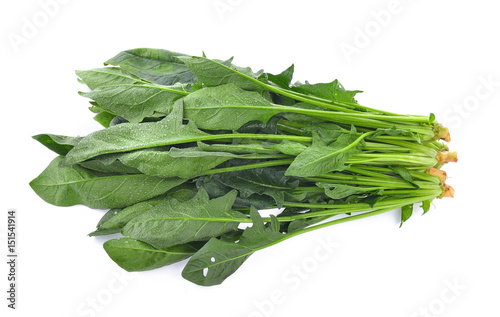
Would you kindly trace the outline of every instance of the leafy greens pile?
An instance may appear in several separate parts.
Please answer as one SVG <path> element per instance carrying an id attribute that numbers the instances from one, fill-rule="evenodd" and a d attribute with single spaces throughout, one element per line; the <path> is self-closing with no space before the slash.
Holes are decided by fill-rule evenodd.
<path id="1" fill-rule="evenodd" d="M 303 233 L 340 223 L 368 217 L 401 208 L 401 224 L 411 217 L 414 204 L 421 203 L 425 214 L 435 198 L 453 197 L 453 189 L 444 183 L 447 174 L 439 169 L 444 163 L 456 161 L 456 155 L 439 139 L 449 140 L 448 130 L 435 121 L 434 116 L 402 115 L 361 106 L 355 99 L 356 91 L 345 90 L 337 80 L 329 83 L 292 83 L 293 65 L 278 75 L 235 66 L 231 59 L 223 61 L 156 49 L 136 49 L 122 52 L 104 63 L 106 67 L 76 72 L 79 78 L 90 90 L 79 94 L 92 100 L 90 110 L 95 113 L 94 119 L 105 127 L 84 137 L 73 137 L 51 134 L 35 135 L 35 139 L 58 155 L 41 174 L 29 184 L 45 202 L 60 206 L 83 204 L 92 208 L 109 209 L 90 236 L 120 233 L 124 236 L 104 242 L 105 251 L 119 266 L 128 271 L 150 270 L 189 258 L 182 274 L 185 279 L 200 285 L 220 284 L 254 252 Z M 279 209 L 277 216 L 262 217 L 258 210 Z"/>

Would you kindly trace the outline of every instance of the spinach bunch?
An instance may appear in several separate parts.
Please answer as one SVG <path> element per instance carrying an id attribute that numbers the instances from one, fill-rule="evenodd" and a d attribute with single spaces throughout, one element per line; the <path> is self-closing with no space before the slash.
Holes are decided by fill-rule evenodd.
<path id="1" fill-rule="evenodd" d="M 51 134 L 35 135 L 35 139 L 58 155 L 30 185 L 43 200 L 57 206 L 85 205 L 92 208 L 109 209 L 90 236 L 120 233 L 123 237 L 111 239 L 104 243 L 104 249 L 117 264 L 129 272 L 154 269 L 189 258 L 182 274 L 185 279 L 200 285 L 222 284 L 254 252 L 303 233 L 340 223 L 368 217 L 401 207 L 401 225 L 411 217 L 414 203 L 421 203 L 425 214 L 429 209 L 433 199 L 453 195 L 453 189 L 444 183 L 447 175 L 439 169 L 444 163 L 456 161 L 456 156 L 441 140 L 449 141 L 449 132 L 430 116 L 396 114 L 363 106 L 354 98 L 360 91 L 346 90 L 337 80 L 327 83 L 292 83 L 294 65 L 277 75 L 234 65 L 233 59 L 219 60 L 156 49 L 135 49 L 122 52 L 105 62 L 105 67 L 75 73 L 90 90 L 79 94 L 92 100 L 90 109 L 104 128 L 83 137 L 73 137 Z M 258 210 L 278 208 L 277 216 L 262 217 Z"/>

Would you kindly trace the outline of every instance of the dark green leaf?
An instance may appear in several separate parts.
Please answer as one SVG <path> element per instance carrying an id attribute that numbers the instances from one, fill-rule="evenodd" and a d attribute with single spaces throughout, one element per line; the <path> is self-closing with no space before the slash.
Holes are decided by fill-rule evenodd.
<path id="1" fill-rule="evenodd" d="M 246 91 L 231 83 L 230 84 L 202 89 L 194 92 L 184 98 L 184 117 L 194 122 L 200 128 L 214 130 L 218 129 L 229 130 L 237 130 L 245 123 L 256 120 L 266 123 L 270 118 L 281 111 L 277 109 L 272 109 L 272 104 L 258 93 L 250 91 Z"/>
<path id="2" fill-rule="evenodd" d="M 315 185 L 324 189 L 324 194 L 333 199 L 341 199 L 352 195 L 364 193 L 367 191 L 361 187 L 351 186 L 342 184 L 324 183 L 319 182 Z"/>
<path id="3" fill-rule="evenodd" d="M 264 123 L 260 121 L 251 121 L 246 123 L 238 129 L 239 134 L 240 133 L 251 133 L 272 134 L 276 134 L 278 131 L 277 125 L 280 120 L 282 120 L 283 119 L 278 116 L 273 116 L 265 123 Z"/>
<path id="4" fill-rule="evenodd" d="M 107 128 L 109 127 L 111 122 L 111 121 L 117 116 L 113 114 L 105 111 L 103 111 L 94 116 L 94 120 L 100 124 L 104 127 Z"/>
<path id="5" fill-rule="evenodd" d="M 102 209 L 111 208 L 119 208 L 133 204 L 162 194 L 185 181 L 178 178 L 172 178 L 168 179 L 149 176 L 141 174 L 127 175 L 117 175 L 101 173 L 86 169 L 77 165 L 73 166 L 60 166 L 60 162 L 64 158 L 60 156 L 53 160 L 45 170 L 36 178 L 30 182 L 30 186 L 42 199 L 51 204 L 59 206 L 69 206 L 81 204 L 94 208 Z"/>
<path id="6" fill-rule="evenodd" d="M 378 195 L 371 195 L 359 200 L 359 203 L 365 203 L 369 205 L 373 209 L 376 204 L 376 203 L 384 199 L 384 196 Z"/>
<path id="7" fill-rule="evenodd" d="M 177 148 L 173 147 L 168 151 L 162 151 L 149 149 L 125 153 L 118 156 L 118 159 L 126 165 L 137 169 L 143 173 L 152 176 L 190 178 L 200 175 L 222 163 L 237 157 L 235 154 L 224 152 L 209 152 L 200 150 L 197 148 Z"/>
<path id="8" fill-rule="evenodd" d="M 240 222 L 246 219 L 244 215 L 231 209 L 237 194 L 236 191 L 232 191 L 222 197 L 210 200 L 208 195 L 205 190 L 200 189 L 195 197 L 188 201 L 180 202 L 175 199 L 169 199 L 161 202 L 152 209 L 135 218 L 128 222 L 122 230 L 123 235 L 148 243 L 156 248 L 163 249 L 174 245 L 187 243 L 193 241 L 198 241 L 218 236 L 229 231 L 236 230 Z"/>
<path id="9" fill-rule="evenodd" d="M 313 134 L 313 141 L 312 145 L 300 153 L 290 165 L 285 174 L 284 175 L 305 177 L 312 176 L 316 176 L 333 171 L 341 171 L 347 169 L 346 161 L 353 156 L 361 152 L 360 145 L 359 143 L 355 144 L 354 143 L 358 138 L 354 128 L 351 133 L 340 135 L 337 140 L 330 145 L 329 146 L 324 143 L 317 134 Z"/>
<path id="10" fill-rule="evenodd" d="M 161 196 L 146 200 L 126 207 L 120 210 L 115 209 L 110 215 L 111 209 L 101 220 L 97 226 L 97 230 L 89 234 L 90 236 L 101 235 L 106 235 L 112 233 L 117 233 L 132 219 L 150 210 L 160 202 L 166 199 L 165 195 L 161 195 Z M 176 190 L 174 193 L 178 191 Z"/>
<path id="11" fill-rule="evenodd" d="M 297 156 L 309 147 L 301 143 L 293 141 L 285 140 L 284 140 L 280 142 L 280 143 L 269 146 L 270 149 L 273 149 L 278 151 L 284 154 L 295 156 Z"/>
<path id="12" fill-rule="evenodd" d="M 401 222 L 400 227 L 402 226 L 404 222 L 405 222 L 411 217 L 413 210 L 413 204 L 409 204 L 411 205 L 408 205 L 401 207 Z"/>
<path id="13" fill-rule="evenodd" d="M 346 133 L 350 133 L 348 131 L 337 125 L 332 123 L 318 123 L 304 129 L 304 130 L 311 133 L 315 132 L 318 137 L 326 144 L 328 145 L 338 139 L 338 137 Z"/>
<path id="14" fill-rule="evenodd" d="M 150 82 L 165 85 L 172 85 L 176 83 L 193 83 L 195 76 L 177 57 L 186 55 L 180 53 L 159 49 L 139 48 L 120 52 L 119 54 L 105 62 L 105 65 L 110 65 L 119 66 L 126 71 Z"/>
<path id="15" fill-rule="evenodd" d="M 229 144 L 207 144 L 202 142 L 198 142 L 198 146 L 201 150 L 206 151 L 222 152 L 226 152 L 238 154 L 250 154 L 254 153 L 259 154 L 276 154 L 279 152 L 264 146 L 262 142 L 254 143 Z"/>
<path id="16" fill-rule="evenodd" d="M 423 214 L 427 213 L 430 209 L 432 201 L 433 200 L 425 200 L 427 201 L 423 201 L 421 206 L 423 210 Z"/>
<path id="17" fill-rule="evenodd" d="M 293 177 L 285 176 L 285 169 L 282 167 L 270 167 L 266 168 L 258 168 L 218 174 L 213 175 L 213 179 L 214 179 L 231 188 L 237 189 L 241 198 L 247 198 L 254 194 L 263 195 L 272 197 L 278 207 L 281 207 L 284 201 L 284 193 L 293 191 L 299 184 L 299 180 Z"/>
<path id="18" fill-rule="evenodd" d="M 330 83 L 326 83 L 308 84 L 310 83 L 296 85 L 291 87 L 292 90 L 298 92 L 318 97 L 325 99 L 334 101 L 343 102 L 356 103 L 354 96 L 358 93 L 363 92 L 357 90 L 353 91 L 345 90 L 343 86 L 337 81 L 339 80 L 335 80 Z"/>
<path id="19" fill-rule="evenodd" d="M 231 83 L 243 89 L 259 91 L 263 90 L 262 86 L 255 82 L 262 73 L 262 71 L 255 73 L 249 68 L 243 68 L 231 64 L 232 59 L 224 62 L 209 59 L 205 57 L 187 56 L 181 56 L 183 57 L 178 57 L 192 72 L 196 74 L 199 80 L 208 87 L 218 86 Z"/>
<path id="20" fill-rule="evenodd" d="M 93 160 L 85 161 L 78 164 L 83 167 L 91 170 L 105 173 L 128 174 L 139 174 L 142 172 L 137 169 L 126 165 L 117 160 L 113 160 L 112 162 L 107 162 L 101 159 L 91 159 Z"/>
<path id="21" fill-rule="evenodd" d="M 394 172 L 400 176 L 407 182 L 415 188 L 417 189 L 421 188 L 414 182 L 414 180 L 409 170 L 402 166 L 390 166 L 390 167 Z"/>
<path id="22" fill-rule="evenodd" d="M 391 127 L 393 128 L 388 129 L 378 128 L 374 134 L 369 137 L 370 139 L 374 139 L 375 138 L 382 135 L 399 136 L 413 136 L 415 135 L 411 132 L 406 130 L 401 129 L 397 129 L 396 126 Z"/>
<path id="23" fill-rule="evenodd" d="M 282 88 L 289 89 L 293 76 L 294 70 L 294 66 L 292 63 L 292 65 L 281 73 L 277 75 L 269 74 L 271 73 L 265 73 L 266 76 L 269 81 L 273 83 Z"/>
<path id="24" fill-rule="evenodd" d="M 81 92 L 80 95 L 91 99 L 97 102 L 101 108 L 112 114 L 121 116 L 131 122 L 135 123 L 140 122 L 146 117 L 153 116 L 155 112 L 161 112 L 166 114 L 170 112 L 175 101 L 188 93 L 186 84 L 178 84 L 170 86 L 165 86 L 147 83 L 124 72 L 118 68 L 107 67 L 109 68 L 94 69 L 87 71 L 77 71 L 77 75 L 93 90 L 90 92 Z"/>
<path id="25" fill-rule="evenodd" d="M 66 165 L 72 165 L 92 158 L 104 154 L 125 152 L 174 144 L 191 142 L 193 138 L 209 135 L 197 129 L 192 123 L 185 125 L 182 122 L 182 104 L 178 102 L 171 114 L 159 122 L 135 123 L 125 123 L 91 133 L 80 141 L 66 156 L 64 163 Z"/>
<path id="26" fill-rule="evenodd" d="M 251 217 L 253 221 L 253 226 L 246 229 L 240 239 L 238 243 L 224 241 L 214 238 L 210 239 L 201 249 L 190 258 L 181 275 L 186 279 L 196 284 L 205 286 L 216 285 L 221 283 L 238 269 L 245 261 L 248 257 L 256 251 L 271 245 L 284 236 L 279 231 L 279 223 L 274 216 L 270 225 L 266 227 L 257 211 L 254 207 L 250 212 Z"/>
<path id="27" fill-rule="evenodd" d="M 175 246 L 164 249 L 156 249 L 146 243 L 133 239 L 124 237 L 126 238 L 113 239 L 109 240 L 104 243 L 104 249 L 113 261 L 117 263 L 122 268 L 129 272 L 134 271 L 144 271 L 158 268 L 178 262 L 187 258 L 194 254 L 198 249 L 194 246 L 188 244 Z"/>
<path id="28" fill-rule="evenodd" d="M 49 149 L 60 155 L 66 155 L 77 143 L 81 141 L 82 137 L 73 137 L 51 134 L 41 134 L 33 136 L 33 138 Z"/>
<path id="29" fill-rule="evenodd" d="M 275 205 L 274 199 L 270 196 L 266 195 L 254 194 L 248 196 L 242 197 L 239 193 L 235 200 L 233 207 L 238 208 L 249 208 L 253 206 L 259 209 L 267 208 Z M 233 188 L 227 186 L 220 181 L 212 177 L 201 177 L 197 182 L 198 189 L 202 187 L 208 192 L 210 198 L 215 198 L 220 197 L 224 195 L 228 192 L 232 190 Z"/>

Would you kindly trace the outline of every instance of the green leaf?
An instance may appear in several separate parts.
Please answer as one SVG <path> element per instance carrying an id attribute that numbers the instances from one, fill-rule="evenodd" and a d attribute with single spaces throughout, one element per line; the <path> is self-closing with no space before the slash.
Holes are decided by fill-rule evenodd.
<path id="1" fill-rule="evenodd" d="M 360 203 L 364 203 L 368 204 L 371 208 L 375 208 L 374 207 L 379 201 L 383 200 L 385 196 L 374 194 L 375 195 L 370 195 L 358 201 Z"/>
<path id="2" fill-rule="evenodd" d="M 298 219 L 294 220 L 288 224 L 287 231 L 285 232 L 290 233 L 295 232 L 325 220 L 331 217 L 332 216 L 324 216 L 322 217 L 316 217 L 308 219 Z"/>
<path id="3" fill-rule="evenodd" d="M 324 183 L 319 182 L 315 185 L 324 189 L 324 194 L 333 199 L 341 199 L 353 195 L 364 193 L 367 191 L 360 187 L 345 185 L 342 184 Z"/>
<path id="4" fill-rule="evenodd" d="M 111 122 L 111 121 L 117 116 L 113 114 L 105 111 L 103 111 L 94 116 L 94 120 L 100 124 L 104 127 L 107 128 L 109 127 Z"/>
<path id="5" fill-rule="evenodd" d="M 162 120 L 157 122 L 135 123 L 124 123 L 105 129 L 94 132 L 84 138 L 67 154 L 63 164 L 70 165 L 85 161 L 99 155 L 125 152 L 174 144 L 190 142 L 194 138 L 209 135 L 201 131 L 191 122 L 186 125 L 182 124 L 182 104 L 178 102 L 171 114 Z"/>
<path id="6" fill-rule="evenodd" d="M 280 143 L 269 146 L 270 149 L 273 149 L 278 151 L 284 154 L 295 156 L 297 156 L 309 147 L 301 143 L 293 141 L 285 140 L 284 140 L 280 142 Z"/>
<path id="7" fill-rule="evenodd" d="M 189 201 L 181 202 L 175 199 L 171 199 L 161 202 L 149 211 L 129 221 L 122 230 L 123 235 L 148 243 L 156 248 L 163 249 L 174 245 L 187 243 L 193 241 L 198 241 L 221 235 L 222 234 L 237 229 L 239 223 L 247 218 L 244 215 L 231 209 L 237 194 L 236 191 L 231 191 L 222 197 L 210 200 L 208 194 L 201 188 L 195 197 Z"/>
<path id="8" fill-rule="evenodd" d="M 92 160 L 81 162 L 77 164 L 87 169 L 104 173 L 128 174 L 138 174 L 142 173 L 138 169 L 128 166 L 117 160 L 113 160 L 112 162 L 106 162 L 102 159 L 92 159 Z"/>
<path id="9" fill-rule="evenodd" d="M 58 206 L 69 206 L 81 204 L 94 208 L 102 209 L 111 208 L 121 208 L 159 195 L 184 182 L 185 180 L 177 178 L 172 178 L 168 179 L 149 176 L 141 174 L 127 175 L 118 175 L 101 173 L 85 169 L 77 165 L 68 167 L 60 166 L 60 162 L 64 158 L 60 156 L 55 158 L 43 172 L 36 178 L 30 182 L 30 186 L 42 199 L 51 204 Z"/>
<path id="10" fill-rule="evenodd" d="M 200 175 L 225 162 L 238 156 L 234 154 L 225 152 L 210 152 L 202 151 L 197 148 L 177 148 L 173 147 L 168 151 L 162 151 L 149 149 L 125 153 L 118 156 L 118 159 L 126 165 L 137 169 L 143 173 L 152 176 L 190 178 Z"/>
<path id="11" fill-rule="evenodd" d="M 112 209 L 107 213 L 103 217 L 99 222 L 97 226 L 97 230 L 89 234 L 89 236 L 104 235 L 115 233 L 119 233 L 122 228 L 131 220 L 136 217 L 150 210 L 155 206 L 162 201 L 166 199 L 165 195 L 161 195 L 161 196 L 150 199 L 143 201 L 137 203 L 126 207 L 122 209 Z"/>
<path id="12" fill-rule="evenodd" d="M 186 279 L 198 285 L 208 286 L 220 284 L 240 267 L 250 255 L 257 251 L 273 244 L 284 236 L 279 230 L 279 223 L 273 215 L 270 226 L 266 227 L 256 209 L 252 207 L 250 214 L 253 221 L 253 226 L 246 229 L 241 237 L 239 242 L 235 243 L 214 238 L 210 239 L 200 250 L 191 257 L 182 272 L 182 276 Z"/>
<path id="13" fill-rule="evenodd" d="M 400 227 L 402 226 L 404 222 L 405 222 L 411 217 L 413 210 L 413 204 L 409 204 L 411 205 L 408 205 L 401 207 L 401 222 Z"/>
<path id="14" fill-rule="evenodd" d="M 396 126 L 391 127 L 393 128 L 388 129 L 378 128 L 375 133 L 371 136 L 368 138 L 373 139 L 381 135 L 398 136 L 415 136 L 413 135 L 415 134 L 410 131 L 405 130 L 396 128 Z"/>
<path id="15" fill-rule="evenodd" d="M 51 134 L 41 134 L 31 137 L 36 140 L 49 149 L 60 155 L 66 155 L 77 143 L 81 141 L 82 137 L 73 137 Z"/>
<path id="16" fill-rule="evenodd" d="M 214 130 L 218 129 L 229 130 L 236 130 L 246 123 L 252 121 L 257 120 L 265 123 L 273 116 L 282 111 L 277 109 L 272 109 L 272 104 L 258 93 L 251 91 L 246 91 L 231 83 L 230 84 L 202 89 L 194 92 L 184 98 L 184 117 L 195 122 L 198 128 Z"/>
<path id="17" fill-rule="evenodd" d="M 238 208 L 250 208 L 252 205 L 259 209 L 263 209 L 275 205 L 274 199 L 270 196 L 264 195 L 252 194 L 243 198 L 239 193 L 235 200 L 233 207 Z M 215 198 L 220 197 L 224 195 L 233 189 L 213 177 L 202 177 L 198 179 L 196 184 L 198 188 L 202 188 L 208 192 L 210 198 Z"/>
<path id="18" fill-rule="evenodd" d="M 406 168 L 402 166 L 390 166 L 390 167 L 394 172 L 400 176 L 407 182 L 412 186 L 417 189 L 421 188 L 415 183 L 413 178 L 409 170 Z"/>
<path id="19" fill-rule="evenodd" d="M 332 123 L 317 123 L 306 128 L 303 130 L 310 132 L 312 135 L 313 131 L 324 143 L 328 145 L 337 140 L 339 136 L 349 132 L 337 125 Z"/>
<path id="20" fill-rule="evenodd" d="M 194 254 L 198 249 L 194 246 L 188 244 L 175 246 L 164 249 L 156 249 L 146 243 L 133 239 L 124 237 L 126 238 L 113 239 L 106 241 L 103 246 L 110 258 L 122 268 L 129 272 L 136 271 L 144 271 L 158 268 L 178 262 L 187 258 Z"/>
<path id="21" fill-rule="evenodd" d="M 339 80 L 335 80 L 330 83 L 326 83 L 308 84 L 310 83 L 296 85 L 291 87 L 291 90 L 301 93 L 314 96 L 333 101 L 355 103 L 357 103 L 353 96 L 363 91 L 354 90 L 354 91 L 345 90 L 343 86 L 337 81 Z"/>
<path id="22" fill-rule="evenodd" d="M 124 70 L 147 81 L 163 85 L 172 85 L 176 83 L 190 83 L 194 82 L 195 75 L 188 69 L 181 60 L 176 57 L 181 56 L 185 56 L 185 54 L 159 49 L 139 48 L 120 52 L 119 54 L 105 62 L 105 65 L 110 65 L 119 66 Z"/>
<path id="23" fill-rule="evenodd" d="M 119 228 L 105 229 L 99 230 L 100 225 L 101 226 L 112 218 L 117 214 L 122 211 L 122 208 L 114 208 L 105 213 L 98 223 L 97 225 L 97 229 L 93 232 L 89 233 L 89 236 L 99 236 L 112 234 L 119 233 L 120 229 Z"/>
<path id="24" fill-rule="evenodd" d="M 180 56 L 179 58 L 192 72 L 196 74 L 199 80 L 208 87 L 218 86 L 231 83 L 245 90 L 263 91 L 263 89 L 261 85 L 255 82 L 263 72 L 261 71 L 255 73 L 249 68 L 243 68 L 231 64 L 232 59 L 224 62 L 209 59 L 205 57 L 187 56 Z"/>
<path id="25" fill-rule="evenodd" d="M 265 73 L 267 79 L 271 82 L 282 88 L 289 89 L 290 89 L 290 85 L 293 77 L 294 69 L 294 64 L 291 65 L 291 66 L 279 74 L 278 75 L 274 75 L 269 73 Z"/>
<path id="26" fill-rule="evenodd" d="M 431 206 L 432 200 L 425 200 L 427 201 L 423 201 L 421 207 L 423 210 L 423 214 L 425 214 L 429 211 Z"/>
<path id="27" fill-rule="evenodd" d="M 209 144 L 201 142 L 196 143 L 200 149 L 204 151 L 225 152 L 233 153 L 238 154 L 277 154 L 278 152 L 268 147 L 264 146 L 262 142 L 254 143 L 229 144 Z"/>
<path id="28" fill-rule="evenodd" d="M 254 194 L 272 197 L 278 207 L 281 207 L 284 201 L 284 192 L 292 192 L 299 184 L 299 180 L 294 177 L 285 176 L 285 169 L 281 167 L 269 167 L 265 168 L 257 168 L 245 170 L 216 174 L 211 177 L 228 187 L 238 190 L 240 198 L 248 198 Z"/>
<path id="29" fill-rule="evenodd" d="M 91 99 L 98 103 L 100 107 L 112 114 L 121 116 L 131 122 L 135 123 L 140 122 L 146 117 L 153 116 L 155 112 L 168 113 L 170 112 L 175 101 L 188 93 L 187 86 L 183 84 L 179 84 L 168 86 L 148 83 L 125 72 L 118 68 L 107 67 L 85 71 L 76 71 L 77 75 L 93 90 L 90 92 L 80 92 L 80 95 Z"/>
<path id="30" fill-rule="evenodd" d="M 282 118 L 278 116 L 273 116 L 265 123 L 262 122 L 257 120 L 248 122 L 241 126 L 238 130 L 239 133 L 250 133 L 273 134 L 277 134 L 278 130 L 277 124 Z"/>
<path id="31" fill-rule="evenodd" d="M 316 176 L 333 171 L 341 171 L 347 169 L 346 161 L 353 156 L 361 152 L 360 143 L 356 143 L 358 137 L 354 128 L 351 133 L 340 135 L 337 140 L 328 146 L 324 142 L 316 133 L 313 133 L 313 141 L 312 145 L 300 153 L 290 165 L 285 174 L 289 176 L 297 176 L 301 177 Z"/>

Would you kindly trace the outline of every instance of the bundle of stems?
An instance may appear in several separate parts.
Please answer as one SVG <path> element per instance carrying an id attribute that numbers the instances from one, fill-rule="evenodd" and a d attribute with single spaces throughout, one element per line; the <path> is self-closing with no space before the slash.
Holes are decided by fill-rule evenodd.
<path id="1" fill-rule="evenodd" d="M 154 49 L 136 49 L 122 52 L 104 63 L 107 67 L 77 72 L 80 81 L 90 89 L 79 94 L 91 99 L 91 110 L 104 128 L 81 138 L 50 134 L 35 135 L 35 139 L 59 155 L 31 184 L 36 193 L 47 202 L 60 206 L 83 204 L 92 208 L 109 209 L 91 236 L 121 233 L 123 237 L 108 240 L 104 245 L 105 250 L 116 263 L 128 271 L 141 271 L 161 267 L 190 257 L 182 276 L 199 285 L 217 285 L 230 275 L 254 252 L 300 234 L 333 225 L 376 215 L 401 208 L 401 225 L 411 217 L 414 205 L 420 202 L 425 214 L 435 198 L 453 197 L 454 189 L 445 183 L 447 174 L 441 169 L 447 162 L 457 162 L 457 154 L 449 151 L 450 132 L 436 121 L 434 115 L 403 115 L 367 107 L 358 103 L 354 96 L 361 91 L 348 91 L 336 80 L 329 83 L 292 83 L 293 65 L 278 75 L 235 66 L 231 59 L 224 61 Z M 273 215 L 263 218 L 258 210 L 277 209 Z"/>

